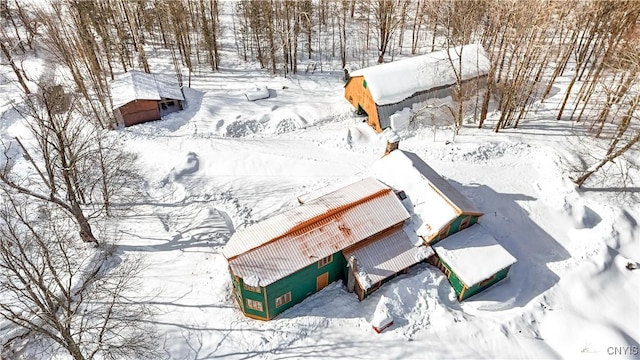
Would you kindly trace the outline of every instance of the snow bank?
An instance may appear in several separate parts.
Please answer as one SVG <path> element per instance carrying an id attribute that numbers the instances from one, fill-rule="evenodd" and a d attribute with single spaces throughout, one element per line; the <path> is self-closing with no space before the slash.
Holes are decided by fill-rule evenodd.
<path id="1" fill-rule="evenodd" d="M 269 92 L 268 88 L 264 85 L 256 85 L 251 88 L 250 88 L 245 91 L 245 95 L 249 101 L 253 101 L 261 99 L 264 99 L 269 97 Z"/>
<path id="2" fill-rule="evenodd" d="M 390 299 L 382 295 L 376 307 L 371 323 L 374 330 L 378 333 L 393 325 L 393 318 L 389 312 L 388 305 L 391 301 Z"/>
<path id="3" fill-rule="evenodd" d="M 412 113 L 410 108 L 406 107 L 405 108 L 395 113 L 389 117 L 391 130 L 392 129 L 396 131 L 400 131 L 405 130 L 408 126 L 410 122 Z"/>

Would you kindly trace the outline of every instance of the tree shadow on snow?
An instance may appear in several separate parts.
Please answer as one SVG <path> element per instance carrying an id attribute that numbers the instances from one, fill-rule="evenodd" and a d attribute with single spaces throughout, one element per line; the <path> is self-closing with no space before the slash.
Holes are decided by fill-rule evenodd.
<path id="1" fill-rule="evenodd" d="M 537 200 L 527 195 L 499 193 L 490 187 L 485 185 L 463 186 L 455 181 L 449 180 L 452 184 L 468 197 L 485 213 L 479 221 L 492 236 L 510 253 L 518 260 L 512 267 L 507 278 L 484 291 L 466 300 L 469 303 L 476 301 L 493 301 L 502 303 L 496 308 L 500 310 L 523 306 L 558 283 L 560 278 L 549 268 L 548 264 L 569 259 L 570 255 L 566 249 L 535 222 L 531 218 L 528 212 L 517 202 Z M 491 259 L 479 259 L 479 261 L 491 261 Z"/>
<path id="2" fill-rule="evenodd" d="M 196 248 L 206 248 L 213 249 L 220 248 L 225 245 L 232 234 L 234 230 L 232 220 L 226 212 L 214 208 L 208 211 L 208 216 L 204 218 L 192 218 L 190 222 L 182 224 L 180 228 L 173 230 L 174 234 L 170 239 L 164 238 L 153 238 L 128 231 L 120 230 L 120 232 L 126 236 L 149 240 L 159 241 L 160 243 L 153 245 L 118 245 L 118 252 L 135 251 L 168 251 L 179 250 L 183 251 L 192 250 Z M 169 230 L 165 223 L 165 230 Z"/>

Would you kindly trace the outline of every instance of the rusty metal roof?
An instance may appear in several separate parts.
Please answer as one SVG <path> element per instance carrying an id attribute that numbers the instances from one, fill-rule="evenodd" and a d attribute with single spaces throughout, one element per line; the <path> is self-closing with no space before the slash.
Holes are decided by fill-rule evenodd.
<path id="1" fill-rule="evenodd" d="M 358 267 L 356 273 L 356 277 L 361 286 L 366 290 L 374 284 L 383 280 L 403 270 L 424 260 L 433 254 L 433 250 L 429 247 L 423 245 L 415 246 L 405 231 L 411 231 L 408 229 L 399 229 L 379 240 L 374 241 L 362 247 L 358 247 L 353 250 L 345 250 L 344 254 L 347 259 L 353 255 L 357 261 Z"/>
<path id="2" fill-rule="evenodd" d="M 223 254 L 227 259 L 234 274 L 243 278 L 258 277 L 260 286 L 266 286 L 292 273 L 380 232 L 409 218 L 408 212 L 392 190 L 373 178 L 367 178 L 330 193 L 235 233 L 223 250 Z"/>

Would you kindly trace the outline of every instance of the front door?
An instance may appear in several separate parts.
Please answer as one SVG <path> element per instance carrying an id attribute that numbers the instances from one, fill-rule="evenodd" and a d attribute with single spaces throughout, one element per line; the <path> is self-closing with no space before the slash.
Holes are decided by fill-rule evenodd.
<path id="1" fill-rule="evenodd" d="M 326 272 L 317 277 L 316 288 L 317 291 L 319 291 L 328 285 L 328 282 L 329 276 L 328 272 Z"/>

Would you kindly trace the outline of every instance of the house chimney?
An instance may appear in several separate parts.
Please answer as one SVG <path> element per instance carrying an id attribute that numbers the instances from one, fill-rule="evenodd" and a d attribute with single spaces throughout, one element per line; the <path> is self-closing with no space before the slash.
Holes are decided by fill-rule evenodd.
<path id="1" fill-rule="evenodd" d="M 393 151 L 398 149 L 400 140 L 400 136 L 393 130 L 391 128 L 387 128 L 382 133 L 386 139 L 387 140 L 385 152 L 383 156 L 383 157 L 389 154 Z"/>

